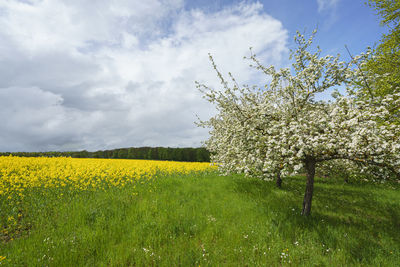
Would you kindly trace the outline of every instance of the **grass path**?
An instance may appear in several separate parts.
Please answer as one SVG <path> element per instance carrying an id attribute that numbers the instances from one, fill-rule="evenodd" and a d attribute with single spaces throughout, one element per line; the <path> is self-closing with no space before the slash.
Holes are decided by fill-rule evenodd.
<path id="1" fill-rule="evenodd" d="M 340 181 L 316 180 L 311 218 L 305 218 L 300 215 L 305 178 L 297 177 L 285 179 L 282 189 L 277 189 L 273 183 L 236 176 L 220 177 L 214 174 L 193 176 L 162 178 L 124 189 L 117 188 L 106 191 L 76 193 L 60 192 L 44 195 L 39 205 L 30 208 L 31 216 L 26 218 L 32 226 L 31 231 L 12 241 L 0 243 L 0 256 L 5 257 L 0 266 L 296 266 L 396 266 L 400 261 L 400 185 L 346 184 Z"/>

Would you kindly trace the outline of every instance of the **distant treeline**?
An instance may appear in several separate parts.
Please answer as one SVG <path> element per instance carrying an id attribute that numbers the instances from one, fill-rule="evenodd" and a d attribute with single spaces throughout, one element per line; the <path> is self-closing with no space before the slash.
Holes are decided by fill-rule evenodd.
<path id="1" fill-rule="evenodd" d="M 85 150 L 81 151 L 57 152 L 58 151 L 44 152 L 0 152 L 0 156 L 7 156 L 11 154 L 15 156 L 28 157 L 62 157 L 85 158 L 103 158 L 126 159 L 137 159 L 160 160 L 182 161 L 195 162 L 210 162 L 210 153 L 204 148 L 192 148 L 148 147 L 132 147 L 130 148 L 122 148 L 110 150 L 102 150 L 94 152 L 90 152 Z"/>

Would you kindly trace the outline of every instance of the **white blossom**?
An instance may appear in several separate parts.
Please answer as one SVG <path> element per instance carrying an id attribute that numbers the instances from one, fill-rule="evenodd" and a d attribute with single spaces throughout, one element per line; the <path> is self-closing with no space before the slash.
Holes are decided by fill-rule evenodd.
<path id="1" fill-rule="evenodd" d="M 290 55 L 294 62 L 291 69 L 282 69 L 278 71 L 272 66 L 264 67 L 252 53 L 249 59 L 253 62 L 251 66 L 265 73 L 270 82 L 261 88 L 244 86 L 240 87 L 231 75 L 232 86 L 224 79 L 210 56 L 212 64 L 221 80 L 223 90 L 213 89 L 198 83 L 198 88 L 203 92 L 206 99 L 215 104 L 219 113 L 208 121 L 198 123 L 202 126 L 210 128 L 210 138 L 204 143 L 212 153 L 212 161 L 218 163 L 223 173 L 244 173 L 266 179 L 273 177 L 279 170 L 283 176 L 301 171 L 307 158 L 311 158 L 318 162 L 340 159 L 354 162 L 361 166 L 376 165 L 399 177 L 400 169 L 400 144 L 399 136 L 400 126 L 382 121 L 389 113 L 389 103 L 400 105 L 400 97 L 392 95 L 367 100 L 359 97 L 350 85 L 355 81 L 362 81 L 365 74 L 353 66 L 365 57 L 360 56 L 347 63 L 339 61 L 339 55 L 335 57 L 331 56 L 320 57 L 320 48 L 314 54 L 308 51 L 314 35 L 307 40 L 299 32 L 295 38 L 299 48 Z M 317 94 L 339 85 L 347 86 L 347 95 L 336 93 L 333 101 L 320 101 L 314 100 Z"/>

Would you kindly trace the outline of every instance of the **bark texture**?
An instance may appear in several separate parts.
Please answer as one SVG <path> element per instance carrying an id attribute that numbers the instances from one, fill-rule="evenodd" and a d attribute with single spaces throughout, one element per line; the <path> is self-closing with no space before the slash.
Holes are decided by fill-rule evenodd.
<path id="1" fill-rule="evenodd" d="M 280 177 L 280 172 L 277 173 L 276 182 L 276 186 L 279 188 L 281 188 L 282 182 L 281 175 Z"/>
<path id="2" fill-rule="evenodd" d="M 312 200 L 314 183 L 315 169 L 316 162 L 315 158 L 311 157 L 307 157 L 305 161 L 305 166 L 307 173 L 307 181 L 305 193 L 303 202 L 303 206 L 302 215 L 306 216 L 310 216 L 311 208 Z"/>

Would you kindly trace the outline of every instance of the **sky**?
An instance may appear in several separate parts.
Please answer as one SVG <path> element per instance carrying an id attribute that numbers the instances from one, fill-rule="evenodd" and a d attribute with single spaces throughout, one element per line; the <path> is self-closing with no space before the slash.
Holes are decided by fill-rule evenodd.
<path id="1" fill-rule="evenodd" d="M 265 66 L 287 67 L 289 51 L 295 48 L 293 37 L 297 30 L 306 34 L 318 27 L 318 32 L 315 41 L 322 49 L 324 54 L 342 54 L 344 59 L 348 59 L 345 44 L 355 56 L 378 42 L 385 31 L 379 24 L 379 16 L 361 0 L 272 0 L 256 1 L 214 0 L 0 0 L 0 151 L 60 151 L 85 150 L 92 151 L 125 147 L 156 146 L 185 147 L 199 147 L 208 137 L 208 129 L 196 127 L 197 116 L 205 121 L 216 113 L 215 108 L 204 99 L 195 85 L 195 80 L 217 89 L 220 85 L 208 58 L 210 52 L 223 75 L 231 71 L 240 84 L 257 84 L 265 78 L 254 69 L 249 68 L 249 62 L 243 59 L 251 46 Z"/>

